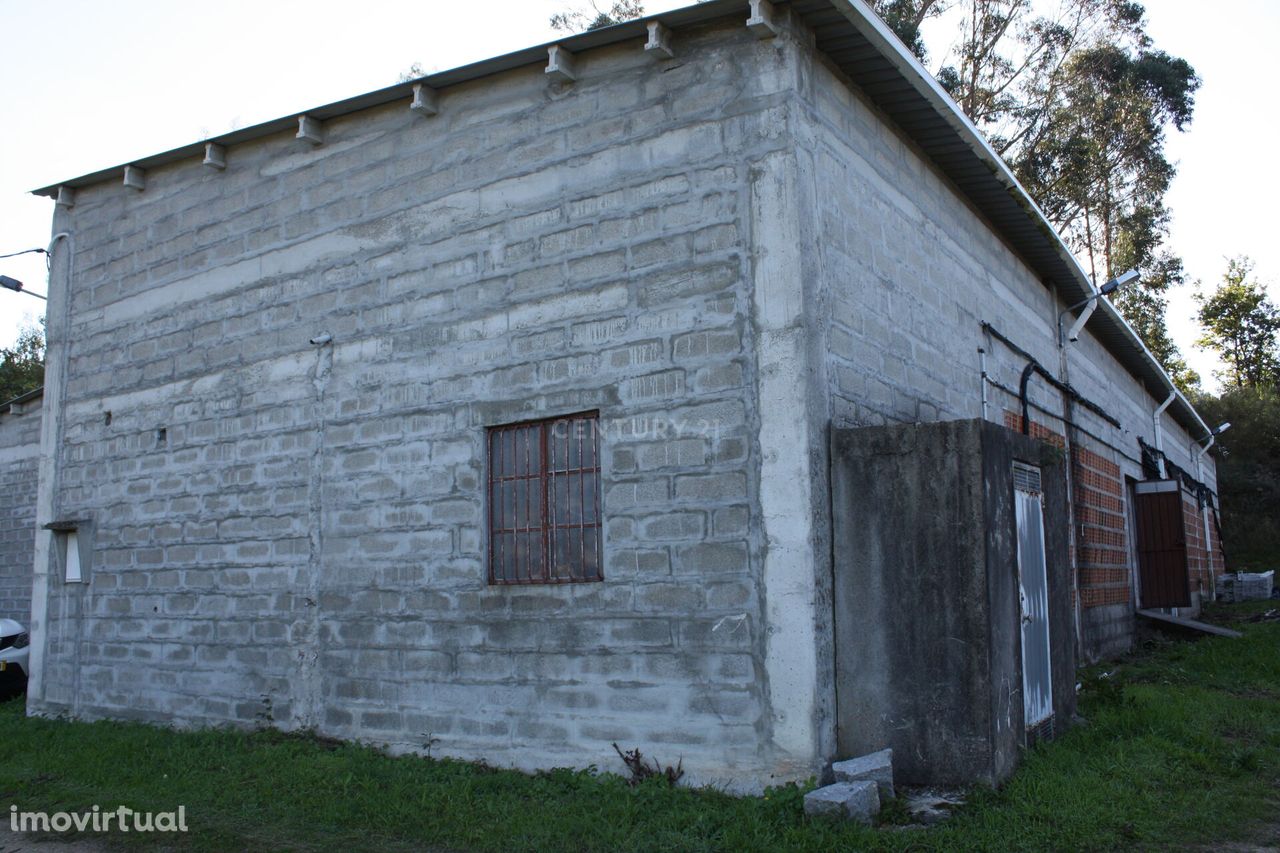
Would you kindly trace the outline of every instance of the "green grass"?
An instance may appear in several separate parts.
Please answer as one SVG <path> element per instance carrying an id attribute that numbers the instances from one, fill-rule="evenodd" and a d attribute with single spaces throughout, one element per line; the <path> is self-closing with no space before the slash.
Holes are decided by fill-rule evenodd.
<path id="1" fill-rule="evenodd" d="M 23 810 L 76 811 L 122 804 L 138 810 L 170 811 L 185 803 L 191 832 L 182 836 L 110 835 L 113 845 L 160 845 L 183 850 L 269 849 L 662 850 L 956 850 L 1161 848 L 1248 838 L 1280 799 L 1280 622 L 1240 623 L 1245 639 L 1158 643 L 1127 661 L 1082 673 L 1081 712 L 1090 722 L 1027 754 L 1017 775 L 999 791 L 979 790 L 948 824 L 935 829 L 867 828 L 806 819 L 801 813 L 801 787 L 773 789 L 766 798 L 735 798 L 707 790 L 672 789 L 660 782 L 629 788 L 619 776 L 560 770 L 532 776 L 454 761 L 385 756 L 375 749 L 271 732 L 206 731 L 178 732 L 137 724 L 103 722 L 88 724 L 25 718 L 19 701 L 0 706 L 0 804 L 16 803 Z M 1229 617 L 1265 609 L 1248 605 L 1220 611 Z"/>

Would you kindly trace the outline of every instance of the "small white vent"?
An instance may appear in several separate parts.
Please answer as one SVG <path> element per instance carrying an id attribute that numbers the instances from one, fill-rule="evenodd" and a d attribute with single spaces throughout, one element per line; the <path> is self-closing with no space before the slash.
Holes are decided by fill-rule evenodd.
<path id="1" fill-rule="evenodd" d="M 1038 468 L 1015 462 L 1013 466 L 1013 477 L 1015 490 L 1031 493 L 1037 495 L 1041 494 L 1041 474 Z"/>
<path id="2" fill-rule="evenodd" d="M 83 582 L 78 536 L 77 532 L 73 530 L 65 534 L 65 583 L 79 583 Z"/>

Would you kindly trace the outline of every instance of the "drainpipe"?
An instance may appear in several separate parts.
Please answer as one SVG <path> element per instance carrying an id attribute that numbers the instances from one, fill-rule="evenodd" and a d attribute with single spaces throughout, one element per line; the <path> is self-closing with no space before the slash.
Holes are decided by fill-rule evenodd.
<path id="1" fill-rule="evenodd" d="M 1154 438 L 1155 448 L 1159 453 L 1157 461 L 1160 478 L 1165 479 L 1166 473 L 1163 450 L 1161 415 L 1174 400 L 1178 394 L 1172 389 L 1168 397 L 1155 411 L 1153 415 Z"/>
<path id="2" fill-rule="evenodd" d="M 1058 314 L 1059 373 L 1063 386 L 1062 393 L 1064 450 L 1066 454 L 1065 474 L 1067 509 L 1067 538 L 1070 557 L 1069 568 L 1073 602 L 1074 647 L 1077 662 L 1084 660 L 1083 610 L 1079 581 L 1080 561 L 1079 554 L 1080 538 L 1077 528 L 1077 515 L 1075 503 L 1075 444 L 1071 425 L 1074 421 L 1073 399 L 1070 393 L 1069 352 L 1062 337 L 1062 325 L 1063 313 Z M 1030 363 L 1022 378 L 1023 426 L 1025 432 L 1029 422 L 1029 413 L 1026 403 L 1026 381 L 1029 377 Z M 1088 301 L 1088 308 L 1080 317 L 1086 321 L 1099 300 L 1091 297 Z M 1079 323 L 1072 330 L 1077 333 L 1084 323 Z M 1054 297 L 1056 304 L 1057 292 L 1055 288 Z"/>
<path id="3" fill-rule="evenodd" d="M 989 406 L 987 360 L 986 349 L 980 346 L 978 349 L 980 364 L 981 400 L 981 406 L 982 418 L 984 421 L 988 419 Z"/>
<path id="4" fill-rule="evenodd" d="M 1067 334 L 1067 340 L 1071 342 L 1077 341 L 1082 330 L 1098 306 L 1098 299 L 1094 298 L 1089 301 L 1087 305 L 1071 327 Z"/>

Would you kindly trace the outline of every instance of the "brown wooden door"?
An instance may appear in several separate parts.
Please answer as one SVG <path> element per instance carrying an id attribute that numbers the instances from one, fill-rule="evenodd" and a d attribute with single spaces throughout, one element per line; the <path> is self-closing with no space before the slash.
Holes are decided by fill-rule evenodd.
<path id="1" fill-rule="evenodd" d="M 1134 496 L 1141 608 L 1187 607 L 1191 605 L 1187 557 L 1187 545 L 1183 514 L 1181 490 L 1175 480 L 1163 481 L 1150 481 L 1136 484 Z"/>

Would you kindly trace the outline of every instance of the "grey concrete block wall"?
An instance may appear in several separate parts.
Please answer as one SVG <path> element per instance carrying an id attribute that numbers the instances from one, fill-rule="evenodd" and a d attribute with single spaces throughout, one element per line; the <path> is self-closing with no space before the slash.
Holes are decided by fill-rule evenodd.
<path id="1" fill-rule="evenodd" d="M 987 349 L 989 375 L 1009 389 L 1017 389 L 1025 359 L 982 331 L 986 321 L 1055 373 L 1062 369 L 1055 320 L 1066 306 L 1004 242 L 940 172 L 860 92 L 847 86 L 816 55 L 807 67 L 800 95 L 799 150 L 817 207 L 814 268 L 819 301 L 829 308 L 823 321 L 822 365 L 833 426 L 870 426 L 982 416 L 981 347 Z M 1160 402 L 1087 330 L 1078 343 L 1067 347 L 1065 367 L 1071 384 L 1121 422 L 1119 429 L 1077 404 L 1072 418 L 1104 443 L 1077 432 L 1081 445 L 1116 461 L 1125 476 L 1143 480 L 1138 437 L 1154 444 L 1153 412 Z M 1133 640 L 1133 602 L 1085 609 L 1082 618 L 1085 652 L 1091 658 L 1125 651 Z M 1163 420 L 1165 448 L 1173 462 L 1195 472 L 1193 437 L 1167 414 Z M 1036 377 L 1028 389 L 1032 404 L 1054 413 L 1063 413 L 1062 395 Z M 988 418 L 1000 424 L 1004 412 L 1019 410 L 1017 397 L 991 387 Z M 1031 419 L 1061 433 L 1062 424 L 1033 407 Z M 1204 480 L 1212 487 L 1216 482 L 1212 461 L 1205 461 Z"/>
<path id="2" fill-rule="evenodd" d="M 35 510 L 37 489 L 41 407 L 38 397 L 0 415 L 0 618 L 12 618 L 28 627 L 30 619 L 35 535 Z"/>
<path id="3" fill-rule="evenodd" d="M 576 84 L 550 84 L 534 66 L 444 90 L 439 116 L 426 121 L 399 104 L 331 121 L 318 149 L 285 135 L 228 149 L 225 173 L 188 162 L 150 171 L 144 193 L 105 184 L 86 189 L 54 225 L 76 235 L 55 516 L 93 518 L 92 562 L 84 586 L 50 580 L 43 680 L 31 710 L 206 724 L 265 722 L 414 749 L 433 739 L 436 753 L 524 766 L 610 764 L 613 740 L 683 764 L 696 779 L 755 783 L 776 769 L 762 668 L 759 505 L 749 239 L 755 162 L 789 144 L 780 130 L 795 79 L 791 48 L 756 40 L 735 20 L 680 32 L 681 59 L 658 64 L 635 43 L 580 55 Z M 606 581 L 568 586 L 498 587 L 486 583 L 483 450 L 486 426 L 588 410 L 601 412 Z M 307 344 L 320 333 L 333 335 L 332 348 Z"/>
<path id="4" fill-rule="evenodd" d="M 981 322 L 991 323 L 1052 370 L 1059 366 L 1055 319 L 1064 307 L 932 164 L 857 91 L 845 85 L 821 62 L 813 61 L 802 93 L 804 156 L 809 158 L 822 238 L 816 246 L 818 273 L 831 307 L 826 335 L 827 371 L 835 420 L 855 425 L 922 422 L 980 415 L 981 387 L 977 347 L 989 349 L 989 369 L 998 380 L 1015 388 L 1025 360 L 982 335 Z M 1159 402 L 1086 329 L 1079 343 L 1068 348 L 1070 379 L 1083 393 L 1121 420 L 1124 432 L 1108 436 L 1136 456 L 1136 436 L 1153 441 L 1151 415 Z M 1175 463 L 1194 470 L 1190 435 L 1166 415 L 1166 448 Z M 1038 381 L 1031 384 L 1032 401 L 1061 412 L 1061 396 Z M 1086 410 L 1076 413 L 1085 426 L 1100 432 L 1105 424 Z M 1016 408 L 1016 401 L 992 389 L 992 408 Z"/>

